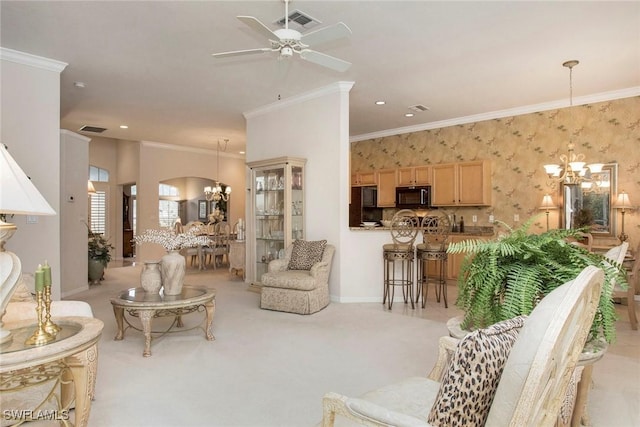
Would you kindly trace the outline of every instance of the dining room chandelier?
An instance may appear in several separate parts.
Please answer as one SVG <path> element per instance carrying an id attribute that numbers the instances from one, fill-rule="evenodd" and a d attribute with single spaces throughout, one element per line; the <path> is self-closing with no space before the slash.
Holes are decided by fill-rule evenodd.
<path id="1" fill-rule="evenodd" d="M 598 163 L 586 164 L 584 154 L 575 152 L 575 146 L 572 136 L 573 131 L 569 129 L 569 141 L 566 153 L 559 156 L 560 164 L 545 164 L 544 168 L 552 184 L 561 183 L 565 185 L 578 185 L 587 182 L 591 182 L 597 186 L 598 182 L 596 175 L 601 173 L 604 166 L 604 163 Z M 579 60 L 568 60 L 561 65 L 569 69 L 569 83 L 570 107 L 573 107 L 573 92 L 572 75 L 573 67 L 579 64 Z M 574 113 L 570 110 L 571 118 Z"/>
<path id="2" fill-rule="evenodd" d="M 204 192 L 206 200 L 210 202 L 213 201 L 218 202 L 221 200 L 226 202 L 227 201 L 232 190 L 230 186 L 226 186 L 225 190 L 223 191 L 221 183 L 216 179 L 213 186 L 207 186 L 204 188 Z M 216 174 L 219 174 L 220 169 L 219 166 L 219 154 L 221 147 L 220 139 L 217 142 L 217 167 Z M 228 144 L 229 139 L 224 139 L 224 147 L 223 151 L 226 151 Z"/>

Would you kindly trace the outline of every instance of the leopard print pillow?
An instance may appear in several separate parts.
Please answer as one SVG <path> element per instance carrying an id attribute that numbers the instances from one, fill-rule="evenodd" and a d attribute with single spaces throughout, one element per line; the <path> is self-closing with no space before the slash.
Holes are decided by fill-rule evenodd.
<path id="1" fill-rule="evenodd" d="M 322 260 L 323 253 L 327 242 L 326 240 L 314 241 L 294 240 L 293 247 L 288 267 L 289 270 L 310 270 L 314 264 Z"/>
<path id="2" fill-rule="evenodd" d="M 435 426 L 449 427 L 458 426 L 484 426 L 507 358 L 522 326 L 526 315 L 499 322 L 484 329 L 476 330 L 465 336 L 459 343 L 449 363 L 447 370 L 444 374 L 437 396 L 428 418 L 428 422 Z"/>

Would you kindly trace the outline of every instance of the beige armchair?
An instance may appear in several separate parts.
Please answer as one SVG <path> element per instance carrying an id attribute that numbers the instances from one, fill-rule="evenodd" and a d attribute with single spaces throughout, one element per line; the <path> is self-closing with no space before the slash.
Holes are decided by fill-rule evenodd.
<path id="1" fill-rule="evenodd" d="M 300 314 L 312 314 L 326 307 L 329 303 L 329 287 L 328 283 L 335 247 L 327 244 L 322 253 L 320 261 L 313 263 L 309 269 L 288 269 L 295 266 L 295 260 L 294 247 L 301 241 L 297 241 L 286 249 L 284 258 L 271 261 L 268 266 L 268 272 L 262 275 L 261 279 L 262 285 L 260 308 Z M 294 254 L 294 263 L 290 262 Z"/>
<path id="2" fill-rule="evenodd" d="M 589 266 L 578 277 L 553 291 L 542 300 L 528 317 L 521 316 L 468 334 L 460 341 L 450 337 L 441 337 L 439 359 L 428 377 L 416 377 L 367 393 L 359 398 L 352 398 L 336 393 L 327 393 L 323 399 L 323 427 L 333 426 L 337 415 L 341 417 L 339 425 L 402 426 L 456 425 L 519 426 L 554 426 L 557 420 L 579 357 L 594 317 L 604 279 L 602 270 Z"/>

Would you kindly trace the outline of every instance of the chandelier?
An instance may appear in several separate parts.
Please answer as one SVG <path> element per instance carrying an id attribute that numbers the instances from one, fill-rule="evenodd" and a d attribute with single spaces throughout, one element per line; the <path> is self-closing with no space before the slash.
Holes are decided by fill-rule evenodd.
<path id="1" fill-rule="evenodd" d="M 204 192 L 206 200 L 210 202 L 212 201 L 219 202 L 220 200 L 227 201 L 232 190 L 230 186 L 226 186 L 225 190 L 223 192 L 221 184 L 218 180 L 214 180 L 214 186 L 207 186 L 204 188 Z M 221 146 L 220 139 L 217 142 L 217 168 L 216 173 L 218 174 L 220 169 L 219 166 L 219 154 Z M 229 139 L 225 139 L 224 142 L 225 143 L 223 151 L 226 151 Z"/>
<path id="2" fill-rule="evenodd" d="M 601 173 L 604 166 L 604 163 L 594 163 L 587 165 L 584 160 L 585 156 L 583 154 L 575 152 L 575 145 L 572 140 L 572 133 L 570 130 L 569 135 L 569 141 L 566 154 L 561 154 L 559 157 L 561 164 L 548 164 L 544 165 L 544 169 L 553 185 L 557 183 L 562 183 L 565 185 L 578 185 L 584 182 L 590 182 L 595 179 L 594 184 L 598 184 L 595 174 Z M 573 96 L 572 73 L 573 67 L 580 63 L 576 60 L 570 60 L 561 64 L 565 67 L 569 68 L 570 92 L 570 107 L 573 107 Z"/>

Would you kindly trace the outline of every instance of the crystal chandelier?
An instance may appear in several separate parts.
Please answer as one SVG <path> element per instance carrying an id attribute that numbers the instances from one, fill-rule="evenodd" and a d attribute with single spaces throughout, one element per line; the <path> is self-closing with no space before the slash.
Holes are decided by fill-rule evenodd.
<path id="1" fill-rule="evenodd" d="M 214 180 L 214 186 L 207 186 L 204 188 L 204 192 L 206 200 L 210 202 L 213 201 L 217 202 L 221 200 L 228 201 L 229 196 L 232 190 L 230 186 L 226 186 L 226 188 L 223 193 L 221 184 L 218 180 Z M 217 142 L 217 168 L 216 173 L 218 174 L 220 169 L 219 166 L 219 155 L 221 144 L 219 140 Z M 224 142 L 225 143 L 223 151 L 226 151 L 229 139 L 225 139 Z"/>
<path id="2" fill-rule="evenodd" d="M 587 181 L 591 181 L 592 174 L 599 174 L 602 170 L 604 164 L 600 163 L 595 163 L 586 165 L 583 154 L 575 152 L 575 145 L 572 140 L 572 133 L 570 130 L 569 135 L 568 152 L 559 156 L 561 164 L 547 164 L 543 166 L 552 184 L 561 183 L 565 185 L 577 185 Z M 561 64 L 565 67 L 569 68 L 570 92 L 570 107 L 573 107 L 573 97 L 572 74 L 573 67 L 580 63 L 576 60 L 570 60 Z"/>

